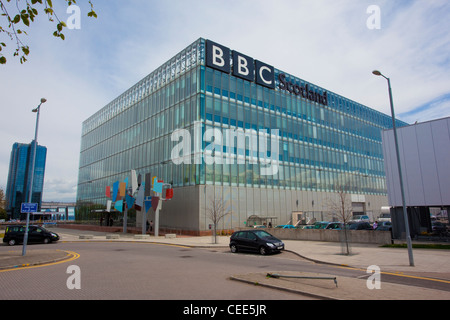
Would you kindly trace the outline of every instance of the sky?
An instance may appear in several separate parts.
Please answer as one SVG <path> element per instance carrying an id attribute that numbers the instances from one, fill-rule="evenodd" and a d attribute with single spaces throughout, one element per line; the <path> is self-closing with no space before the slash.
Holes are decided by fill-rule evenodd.
<path id="1" fill-rule="evenodd" d="M 36 114 L 31 112 L 44 96 L 48 101 L 41 106 L 37 143 L 48 148 L 44 187 L 43 201 L 75 201 L 78 172 L 82 122 L 200 37 L 212 40 L 328 90 L 390 115 L 389 97 L 386 79 L 372 75 L 375 68 L 391 79 L 396 117 L 409 123 L 422 122 L 450 116 L 450 2 L 446 0 L 398 0 L 394 1 L 358 0 L 229 0 L 225 1 L 211 0 L 92 0 L 98 19 L 86 17 L 90 7 L 86 0 L 77 0 L 80 11 L 80 29 L 64 29 L 65 41 L 52 36 L 55 27 L 39 9 L 39 15 L 21 40 L 31 48 L 27 63 L 20 64 L 19 59 L 12 56 L 16 44 L 0 33 L 0 41 L 8 45 L 2 52 L 8 60 L 7 65 L 0 65 L 0 109 L 1 113 L 0 138 L 0 188 L 6 189 L 11 149 L 14 142 L 29 143 L 34 139 Z M 59 20 L 69 21 L 74 12 L 67 13 L 64 1 L 53 1 Z M 0 17 L 1 26 L 5 27 L 5 17 Z"/>

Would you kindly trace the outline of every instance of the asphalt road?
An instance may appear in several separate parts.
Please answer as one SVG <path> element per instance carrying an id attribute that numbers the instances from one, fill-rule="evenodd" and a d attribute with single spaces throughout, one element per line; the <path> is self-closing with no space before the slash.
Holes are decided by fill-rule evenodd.
<path id="1" fill-rule="evenodd" d="M 230 275 L 237 273 L 278 270 L 282 266 L 292 269 L 296 264 L 295 260 L 285 260 L 281 256 L 235 255 L 225 250 L 201 249 L 154 244 L 92 242 L 88 243 L 56 243 L 48 245 L 32 245 L 33 249 L 50 247 L 79 253 L 79 258 L 70 262 L 33 268 L 3 272 L 0 276 L 0 300 L 56 299 L 63 300 L 117 299 L 206 300 L 270 300 L 311 299 L 311 298 L 291 293 L 246 284 L 229 280 Z M 69 289 L 66 282 L 76 283 L 75 278 L 76 273 L 80 275 L 79 279 L 80 289 Z M 68 267 L 74 265 L 80 268 L 78 272 L 68 271 Z M 2 246 L 2 251 L 9 248 Z"/>
<path id="2" fill-rule="evenodd" d="M 31 300 L 35 299 L 54 300 L 172 300 L 308 300 L 310 297 L 230 280 L 230 275 L 252 273 L 290 271 L 312 272 L 358 278 L 363 278 L 368 276 L 364 270 L 318 264 L 305 260 L 290 252 L 266 256 L 242 253 L 233 254 L 226 248 L 191 248 L 159 244 L 116 242 L 77 242 L 69 243 L 59 242 L 47 245 L 31 245 L 30 249 L 44 249 L 53 248 L 77 253 L 77 259 L 69 262 L 27 269 L 7 271 L 0 274 L 0 300 Z M 448 286 L 438 282 L 393 275 L 383 275 L 383 281 L 444 290 L 449 290 Z M 73 283 L 79 274 L 79 289 L 70 289 L 67 282 Z M 10 247 L 2 246 L 0 250 L 10 250 Z M 74 272 L 69 266 L 76 266 L 78 271 Z"/>

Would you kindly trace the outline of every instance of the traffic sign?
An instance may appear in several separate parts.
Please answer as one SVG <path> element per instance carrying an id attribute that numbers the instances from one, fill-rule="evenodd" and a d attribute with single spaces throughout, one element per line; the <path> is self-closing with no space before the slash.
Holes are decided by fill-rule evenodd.
<path id="1" fill-rule="evenodd" d="M 21 206 L 21 213 L 33 213 L 38 211 L 38 204 L 36 203 L 22 203 Z"/>

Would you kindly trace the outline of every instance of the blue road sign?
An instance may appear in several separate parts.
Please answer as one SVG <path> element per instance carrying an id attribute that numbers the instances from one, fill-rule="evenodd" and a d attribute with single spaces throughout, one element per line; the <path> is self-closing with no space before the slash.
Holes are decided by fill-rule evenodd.
<path id="1" fill-rule="evenodd" d="M 21 213 L 33 213 L 38 211 L 38 204 L 36 203 L 22 203 L 21 206 Z"/>

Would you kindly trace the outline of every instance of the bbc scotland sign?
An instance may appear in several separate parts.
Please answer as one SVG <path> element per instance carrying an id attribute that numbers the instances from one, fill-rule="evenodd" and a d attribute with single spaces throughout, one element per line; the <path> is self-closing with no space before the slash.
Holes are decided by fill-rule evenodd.
<path id="1" fill-rule="evenodd" d="M 206 40 L 206 66 L 214 69 L 243 79 L 271 89 L 275 89 L 275 71 L 273 66 L 267 64 L 243 54 L 216 43 L 210 40 Z M 303 86 L 294 82 L 288 81 L 285 74 L 281 73 L 278 76 L 279 85 L 277 89 L 287 91 L 292 94 L 326 106 L 328 105 L 328 98 L 326 90 L 320 93 L 315 91 L 307 84 Z"/>
<path id="2" fill-rule="evenodd" d="M 271 89 L 275 89 L 275 76 L 273 67 L 236 51 L 232 51 L 226 47 L 211 41 L 207 39 L 206 44 L 206 66 L 207 66 L 225 73 L 229 73 L 232 72 L 232 75 L 243 79 L 249 81 L 253 82 Z M 233 67 L 231 67 L 231 57 L 233 60 Z"/>

